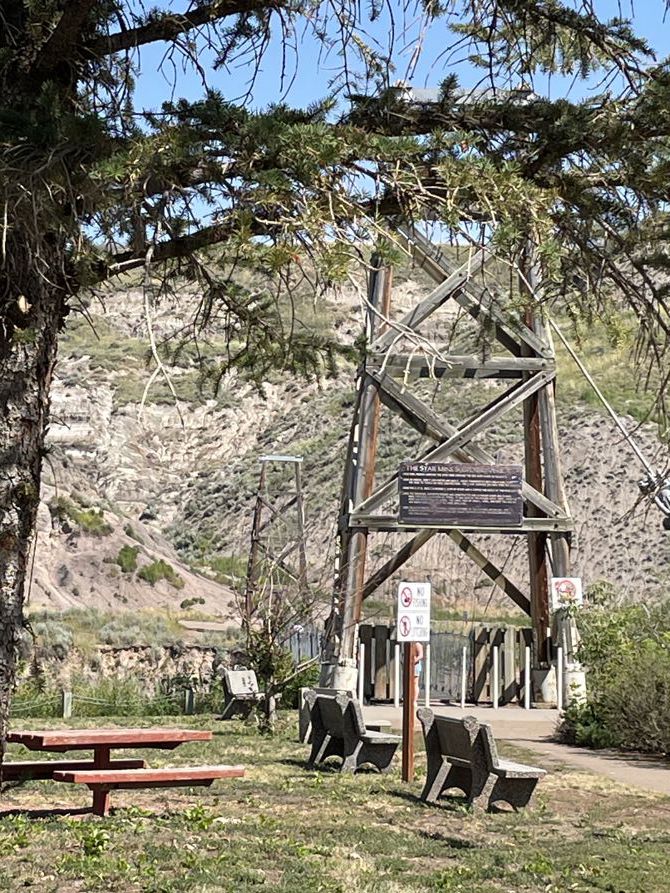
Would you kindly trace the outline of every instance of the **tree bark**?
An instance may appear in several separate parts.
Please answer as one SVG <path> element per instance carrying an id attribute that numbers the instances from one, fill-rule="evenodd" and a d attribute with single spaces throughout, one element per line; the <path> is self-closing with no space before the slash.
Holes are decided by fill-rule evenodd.
<path id="1" fill-rule="evenodd" d="M 31 544 L 39 501 L 42 462 L 49 410 L 49 393 L 57 351 L 57 335 L 65 315 L 66 279 L 63 269 L 64 251 L 52 250 L 37 263 L 30 240 L 21 240 L 18 232 L 7 246 L 4 264 L 0 264 L 0 761 L 4 751 L 10 703 L 15 683 L 17 647 L 23 623 L 24 592 Z"/>

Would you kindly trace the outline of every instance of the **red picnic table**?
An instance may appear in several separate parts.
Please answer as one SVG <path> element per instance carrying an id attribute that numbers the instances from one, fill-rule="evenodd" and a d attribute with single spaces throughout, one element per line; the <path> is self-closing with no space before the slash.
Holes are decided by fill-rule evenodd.
<path id="1" fill-rule="evenodd" d="M 171 750 L 186 742 L 212 740 L 212 731 L 165 728 L 118 728 L 96 729 L 83 729 L 14 731 L 7 734 L 7 742 L 21 744 L 33 751 L 50 752 L 65 752 L 75 750 L 93 750 L 93 760 L 77 760 L 22 762 L 5 762 L 2 767 L 2 780 L 50 779 L 62 782 L 85 784 L 93 791 L 93 814 L 104 816 L 109 813 L 110 790 L 158 787 L 191 786 L 208 786 L 217 778 L 241 777 L 245 774 L 243 766 L 204 766 L 151 769 L 140 759 L 111 759 L 111 749 L 136 748 L 152 748 Z"/>

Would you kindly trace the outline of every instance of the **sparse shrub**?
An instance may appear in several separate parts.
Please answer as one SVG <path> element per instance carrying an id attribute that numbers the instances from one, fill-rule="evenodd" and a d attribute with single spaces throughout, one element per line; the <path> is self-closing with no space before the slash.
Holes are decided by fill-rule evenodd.
<path id="1" fill-rule="evenodd" d="M 35 638 L 34 645 L 35 650 L 42 659 L 54 658 L 64 661 L 73 645 L 73 636 L 71 630 L 67 626 L 55 619 L 49 618 L 31 623 L 31 628 Z"/>
<path id="2" fill-rule="evenodd" d="M 49 506 L 52 516 L 58 518 L 61 522 L 69 520 L 90 536 L 102 537 L 111 534 L 113 527 L 105 521 L 103 510 L 99 508 L 78 508 L 75 504 L 65 497 L 59 497 L 51 502 Z"/>
<path id="3" fill-rule="evenodd" d="M 131 614 L 121 614 L 115 616 L 102 626 L 99 631 L 99 639 L 104 644 L 115 647 L 124 647 L 149 644 L 159 646 L 176 644 L 177 638 L 174 627 L 167 619 L 160 615 L 147 615 L 139 617 Z"/>
<path id="4" fill-rule="evenodd" d="M 166 580 L 169 584 L 178 589 L 182 589 L 185 585 L 184 581 L 175 571 L 173 567 L 162 559 L 158 559 L 142 567 L 138 572 L 138 577 L 147 582 L 152 586 L 161 580 Z"/>
<path id="5" fill-rule="evenodd" d="M 299 694 L 300 688 L 307 687 L 313 687 L 319 684 L 320 666 L 316 663 L 304 668 L 300 673 L 287 683 L 282 692 L 281 705 L 283 708 L 296 709 L 299 705 Z"/>
<path id="6" fill-rule="evenodd" d="M 180 603 L 180 607 L 182 610 L 186 610 L 191 607 L 197 605 L 204 605 L 206 600 L 202 597 L 193 597 L 185 599 Z"/>
<path id="7" fill-rule="evenodd" d="M 124 533 L 129 537 L 133 539 L 142 544 L 145 543 L 143 539 L 134 529 L 130 523 L 129 523 L 124 526 Z"/>
<path id="8" fill-rule="evenodd" d="M 234 555 L 220 556 L 209 559 L 209 564 L 218 582 L 230 585 L 237 583 L 245 579 L 247 572 L 247 562 L 244 558 Z"/>
<path id="9" fill-rule="evenodd" d="M 125 545 L 120 548 L 118 555 L 116 557 L 115 562 L 121 569 L 123 573 L 133 573 L 138 567 L 137 558 L 139 551 L 139 546 L 131 546 Z"/>

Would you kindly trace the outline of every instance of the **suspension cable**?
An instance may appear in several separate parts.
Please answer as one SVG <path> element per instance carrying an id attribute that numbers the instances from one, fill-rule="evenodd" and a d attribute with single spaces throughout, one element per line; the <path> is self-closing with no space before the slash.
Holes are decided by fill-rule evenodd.
<path id="1" fill-rule="evenodd" d="M 648 461 L 631 435 L 625 427 L 605 397 L 589 372 L 558 326 L 553 319 L 549 319 L 549 324 L 558 336 L 563 345 L 614 422 L 649 475 L 656 480 L 657 472 Z"/>

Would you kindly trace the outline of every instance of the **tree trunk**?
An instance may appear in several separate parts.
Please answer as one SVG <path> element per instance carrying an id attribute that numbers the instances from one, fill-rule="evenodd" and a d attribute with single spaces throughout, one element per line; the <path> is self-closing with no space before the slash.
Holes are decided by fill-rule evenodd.
<path id="1" fill-rule="evenodd" d="M 50 251 L 47 261 L 43 252 L 38 265 L 29 240 L 22 241 L 18 234 L 6 244 L 5 263 L 0 262 L 0 760 L 3 755 L 10 703 L 15 683 L 17 645 L 23 624 L 23 604 L 31 541 L 34 532 L 40 491 L 41 469 L 49 407 L 49 392 L 57 350 L 57 335 L 65 314 L 65 273 L 61 274 L 65 252 Z"/>

